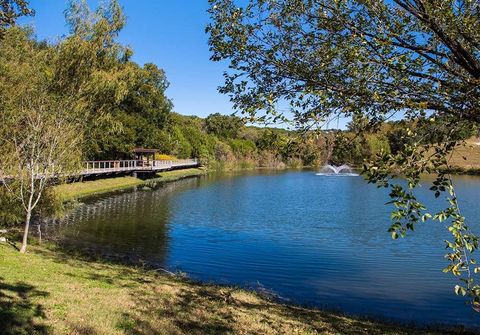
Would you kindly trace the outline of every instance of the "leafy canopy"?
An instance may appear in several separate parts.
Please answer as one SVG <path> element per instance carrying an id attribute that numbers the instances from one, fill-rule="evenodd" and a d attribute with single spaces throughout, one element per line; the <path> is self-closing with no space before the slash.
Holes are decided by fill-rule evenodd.
<path id="1" fill-rule="evenodd" d="M 480 126 L 480 2 L 472 0 L 254 0 L 245 1 L 225 0 L 210 0 L 211 23 L 207 27 L 213 60 L 230 62 L 220 92 L 229 94 L 236 109 L 257 120 L 272 120 L 294 121 L 298 127 L 311 129 L 340 116 L 367 121 L 356 131 L 377 129 L 381 123 L 393 117 L 405 119 L 408 126 L 404 129 L 406 140 L 393 151 L 381 150 L 373 161 L 365 162 L 364 173 L 369 181 L 391 189 L 391 202 L 395 207 L 391 217 L 393 222 L 389 230 L 394 238 L 404 235 L 416 225 L 432 217 L 440 221 L 449 220 L 452 240 L 446 241 L 448 266 L 444 270 L 459 276 L 463 283 L 455 288 L 456 294 L 469 295 L 475 308 L 480 307 L 480 287 L 474 281 L 474 272 L 480 271 L 471 255 L 478 247 L 478 238 L 470 232 L 461 214 L 450 175 L 448 157 L 463 138 L 458 134 L 468 134 Z M 445 191 L 448 207 L 443 211 L 431 214 L 415 197 L 414 188 L 419 185 L 421 173 L 434 173 L 438 176 L 431 189 L 438 198 Z M 392 181 L 397 175 L 407 179 L 407 187 Z M 288 105 L 292 120 L 279 107 Z"/>
<path id="2" fill-rule="evenodd" d="M 164 71 L 153 64 L 146 64 L 142 67 L 130 60 L 133 53 L 131 49 L 119 43 L 117 39 L 126 22 L 122 9 L 117 0 L 108 1 L 92 11 L 84 0 L 71 0 L 65 14 L 71 34 L 57 46 L 53 65 L 52 85 L 56 93 L 65 96 L 75 96 L 77 102 L 74 111 L 83 122 L 87 134 L 84 151 L 88 158 L 118 158 L 128 156 L 132 148 L 137 146 L 158 147 L 162 137 L 158 129 L 165 125 L 173 105 L 165 94 L 168 84 Z"/>
<path id="3" fill-rule="evenodd" d="M 22 16 L 30 15 L 34 15 L 34 11 L 28 7 L 28 1 L 24 0 L 0 0 L 0 39 L 3 35 L 5 29 L 9 27 L 14 25 L 17 19 Z"/>
<path id="4" fill-rule="evenodd" d="M 208 27 L 213 61 L 230 60 L 230 65 L 221 92 L 230 94 L 235 107 L 247 113 L 254 113 L 262 110 L 272 114 L 278 113 L 275 107 L 278 102 L 288 101 L 297 121 L 304 122 L 322 120 L 335 114 L 350 115 L 359 113 L 381 121 L 398 112 L 416 116 L 424 111 L 479 123 L 480 37 L 480 4 L 476 1 L 424 1 L 402 0 L 393 1 L 299 0 L 249 1 L 245 8 L 230 0 L 210 0 L 212 22 Z"/>
<path id="5" fill-rule="evenodd" d="M 236 138 L 240 129 L 244 126 L 242 119 L 236 116 L 222 115 L 218 113 L 209 115 L 205 120 L 206 127 L 207 133 L 212 133 L 222 138 Z"/>

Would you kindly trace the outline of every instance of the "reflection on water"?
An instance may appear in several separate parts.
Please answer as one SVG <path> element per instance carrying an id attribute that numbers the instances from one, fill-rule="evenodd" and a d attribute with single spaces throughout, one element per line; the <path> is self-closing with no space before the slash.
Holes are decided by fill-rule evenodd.
<path id="1" fill-rule="evenodd" d="M 461 323 L 479 326 L 479 318 L 451 291 L 457 280 L 440 272 L 445 265 L 443 240 L 449 236 L 443 224 L 432 222 L 419 225 L 415 232 L 404 239 L 392 241 L 386 231 L 389 224 L 389 208 L 383 205 L 388 199 L 387 192 L 367 184 L 360 178 L 340 178 L 316 176 L 314 172 L 282 172 L 210 176 L 199 179 L 184 180 L 153 190 L 139 190 L 91 200 L 71 213 L 63 224 L 47 227 L 68 247 L 119 257 L 126 260 L 183 271 L 198 279 L 251 287 L 260 285 L 284 298 L 295 302 L 341 309 L 347 312 L 432 323 Z M 479 218 L 480 178 L 459 176 L 456 181 L 461 206 L 470 226 L 479 231 Z M 421 198 L 431 207 L 439 208 L 443 204 L 433 198 L 426 181 L 424 187 L 419 190 Z"/>
<path id="2" fill-rule="evenodd" d="M 47 225 L 42 229 L 53 238 L 58 239 L 68 247 L 121 260 L 135 263 L 148 261 L 160 266 L 165 266 L 164 262 L 168 248 L 168 223 L 170 216 L 170 192 L 180 190 L 181 183 L 168 185 L 154 192 L 149 187 L 139 188 L 132 192 L 123 192 L 110 196 L 91 200 L 75 209 L 60 222 L 60 229 L 52 230 L 52 226 Z"/>

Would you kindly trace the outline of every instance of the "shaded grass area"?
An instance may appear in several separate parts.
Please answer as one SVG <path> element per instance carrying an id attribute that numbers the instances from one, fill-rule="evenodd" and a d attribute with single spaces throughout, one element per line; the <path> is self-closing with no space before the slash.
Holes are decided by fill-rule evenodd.
<path id="1" fill-rule="evenodd" d="M 385 323 L 352 318 L 338 314 L 276 303 L 253 293 L 238 288 L 195 283 L 185 279 L 139 268 L 84 259 L 68 255 L 57 249 L 36 246 L 32 246 L 24 256 L 10 246 L 0 244 L 0 334 L 7 334 L 439 334 L 439 332 L 397 326 Z M 459 330 L 454 334 L 468 334 Z"/>
<path id="2" fill-rule="evenodd" d="M 169 182 L 181 179 L 205 174 L 205 170 L 198 168 L 190 168 L 192 169 L 187 169 L 168 171 L 157 173 L 155 177 L 151 179 L 145 180 L 129 176 L 102 179 L 71 183 L 58 185 L 53 188 L 55 192 L 61 201 L 65 202 L 88 196 L 106 193 L 118 190 L 128 189 L 137 186 L 161 182 Z"/>

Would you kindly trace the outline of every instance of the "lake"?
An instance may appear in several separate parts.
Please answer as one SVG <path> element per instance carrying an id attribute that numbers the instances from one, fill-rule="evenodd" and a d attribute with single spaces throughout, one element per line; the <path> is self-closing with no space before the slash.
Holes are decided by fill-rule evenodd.
<path id="1" fill-rule="evenodd" d="M 349 313 L 408 322 L 460 324 L 480 327 L 480 316 L 466 306 L 463 299 L 454 295 L 453 288 L 458 280 L 441 271 L 448 263 L 443 257 L 445 250 L 444 240 L 449 237 L 444 223 L 432 222 L 423 223 L 404 239 L 392 240 L 387 232 L 391 207 L 384 205 L 389 200 L 387 191 L 368 184 L 360 177 L 317 176 L 314 171 L 263 171 L 214 175 L 172 183 L 156 189 L 140 188 L 136 190 L 90 199 L 70 213 L 61 224 L 44 227 L 44 233 L 57 236 L 65 246 L 150 266 L 185 272 L 190 277 L 204 281 L 242 286 L 267 292 L 287 302 L 336 309 Z M 480 177 L 459 176 L 455 179 L 460 205 L 470 227 L 480 233 Z M 441 208 L 446 202 L 434 198 L 426 180 L 417 194 L 432 208 Z"/>

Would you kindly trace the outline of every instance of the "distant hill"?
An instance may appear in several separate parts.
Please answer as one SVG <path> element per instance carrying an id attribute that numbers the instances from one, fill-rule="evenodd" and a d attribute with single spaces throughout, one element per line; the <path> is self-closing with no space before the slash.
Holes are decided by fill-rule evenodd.
<path id="1" fill-rule="evenodd" d="M 458 146 L 455 150 L 450 159 L 450 164 L 454 167 L 459 167 L 465 169 L 480 169 L 480 137 L 472 137 L 466 141 L 465 145 Z"/>

